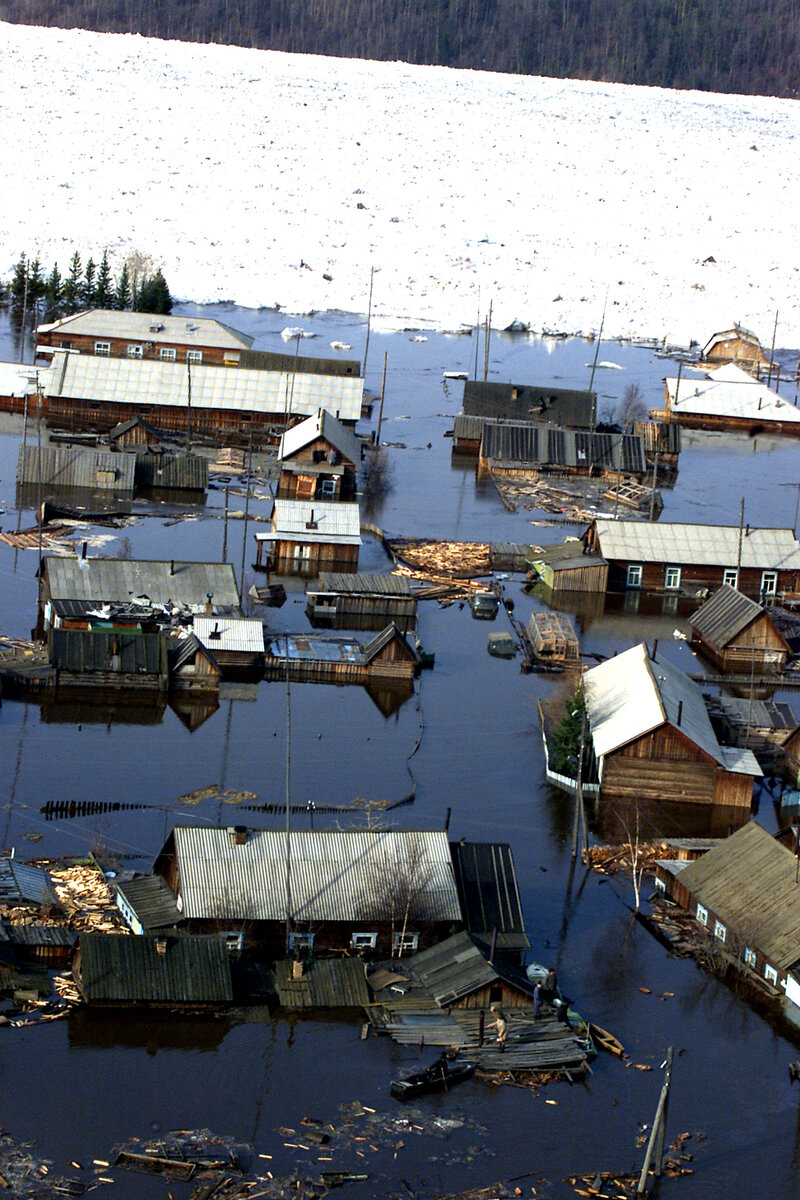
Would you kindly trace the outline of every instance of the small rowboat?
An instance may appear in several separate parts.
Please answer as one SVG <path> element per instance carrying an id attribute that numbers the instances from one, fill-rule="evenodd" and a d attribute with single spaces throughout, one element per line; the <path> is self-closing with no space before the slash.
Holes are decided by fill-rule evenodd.
<path id="1" fill-rule="evenodd" d="M 476 1069 L 476 1064 L 466 1061 L 454 1061 L 443 1056 L 428 1068 L 392 1082 L 390 1090 L 394 1097 L 401 1100 L 409 1100 L 422 1095 L 447 1091 L 454 1085 L 471 1077 Z"/>
<path id="2" fill-rule="evenodd" d="M 589 1032 L 592 1039 L 597 1047 L 610 1053 L 618 1057 L 622 1057 L 625 1053 L 623 1044 L 613 1034 L 594 1023 L 590 1022 L 588 1025 Z"/>

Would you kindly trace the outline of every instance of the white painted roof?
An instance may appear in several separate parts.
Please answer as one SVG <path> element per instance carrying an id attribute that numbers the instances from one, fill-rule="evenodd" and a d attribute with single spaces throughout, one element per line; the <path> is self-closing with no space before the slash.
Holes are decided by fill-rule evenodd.
<path id="1" fill-rule="evenodd" d="M 361 544 L 359 507 L 357 503 L 308 501 L 284 499 L 276 499 L 274 503 L 271 534 L 256 534 L 259 541 L 285 540 L 318 543 Z"/>
<path id="2" fill-rule="evenodd" d="M 323 437 L 347 459 L 354 464 L 360 462 L 361 446 L 355 435 L 329 412 L 321 409 L 318 412 L 285 432 L 281 437 L 278 454 L 279 459 L 289 458 L 319 437 Z"/>
<path id="3" fill-rule="evenodd" d="M 666 378 L 666 384 L 670 408 L 676 413 L 735 417 L 761 421 L 800 422 L 800 409 L 733 364 L 728 364 L 707 373 L 706 378 L 694 378 L 684 375 L 679 378 Z"/>
<path id="4" fill-rule="evenodd" d="M 54 322 L 37 326 L 37 333 L 48 333 L 55 331 L 67 335 L 71 333 L 85 337 L 135 339 L 162 344 L 184 344 L 189 346 L 230 349 L 250 349 L 254 339 L 214 319 L 208 318 L 149 314 L 127 311 L 95 309 L 62 318 Z"/>
<path id="5" fill-rule="evenodd" d="M 28 365 L 5 362 L 0 362 L 0 395 L 5 396 L 22 398 L 26 395 L 35 396 L 36 388 L 35 377 L 38 369 Z M 39 368 L 38 370 L 43 386 L 47 377 L 47 370 Z"/>
<path id="6" fill-rule="evenodd" d="M 193 621 L 193 631 L 202 645 L 213 653 L 215 650 L 265 653 L 263 626 L 260 620 L 207 616 L 196 616 Z M 215 637 L 215 631 L 219 636 Z"/>
<path id="7" fill-rule="evenodd" d="M 236 367 L 193 365 L 191 369 L 192 406 L 197 409 L 215 409 L 262 413 L 284 413 L 290 405 L 292 414 L 316 414 L 321 407 L 345 420 L 357 421 L 361 414 L 363 380 L 359 377 L 296 373 L 285 371 L 248 370 Z M 56 349 L 50 368 L 40 369 L 43 390 L 48 396 L 119 403 L 129 405 L 154 404 L 186 408 L 189 374 L 186 364 L 86 355 Z"/>
<path id="8" fill-rule="evenodd" d="M 654 562 L 678 565 L 709 565 L 735 567 L 738 560 L 740 531 L 738 526 L 723 527 L 712 525 L 597 519 L 596 524 L 601 554 L 608 560 L 636 562 Z M 791 530 L 774 528 L 745 528 L 741 540 L 741 565 L 745 568 L 792 570 L 800 569 L 800 544 Z"/>

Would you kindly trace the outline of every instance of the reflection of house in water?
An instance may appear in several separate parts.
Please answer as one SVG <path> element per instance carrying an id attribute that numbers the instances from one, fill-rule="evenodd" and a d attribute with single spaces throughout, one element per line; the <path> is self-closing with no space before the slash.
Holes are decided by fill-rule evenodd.
<path id="1" fill-rule="evenodd" d="M 650 658 L 642 643 L 588 671 L 583 678 L 587 717 L 600 779 L 599 809 L 626 814 L 641 812 L 657 829 L 662 808 L 668 820 L 671 805 L 685 811 L 684 827 L 701 811 L 704 823 L 710 823 L 719 809 L 735 827 L 749 820 L 754 780 L 763 774 L 750 749 L 720 746 L 715 734 L 698 684 L 663 658 Z M 695 825 L 689 832 L 702 832 Z"/>
<path id="2" fill-rule="evenodd" d="M 156 725 L 162 722 L 167 704 L 167 695 L 163 693 L 118 693 L 88 694 L 73 691 L 40 700 L 40 718 L 43 724 L 95 725 L 100 724 L 110 727 L 117 724 Z"/>
<path id="3" fill-rule="evenodd" d="M 323 569 L 344 572 L 356 572 L 361 541 L 359 507 L 354 503 L 276 499 L 273 508 L 270 533 L 256 533 L 257 551 L 256 567 L 281 574 L 317 575 Z"/>
<path id="4" fill-rule="evenodd" d="M 394 574 L 351 574 L 321 571 L 317 585 L 308 588 L 306 614 L 314 626 L 360 630 L 383 630 L 391 621 L 406 635 L 416 630 L 417 603 L 407 576 Z"/>
<path id="5" fill-rule="evenodd" d="M 392 623 L 366 643 L 343 637 L 327 637 L 320 635 L 282 635 L 269 641 L 265 666 L 265 679 L 272 680 L 289 678 L 300 682 L 366 684 L 381 681 L 410 682 L 419 669 L 419 655 L 396 626 Z"/>

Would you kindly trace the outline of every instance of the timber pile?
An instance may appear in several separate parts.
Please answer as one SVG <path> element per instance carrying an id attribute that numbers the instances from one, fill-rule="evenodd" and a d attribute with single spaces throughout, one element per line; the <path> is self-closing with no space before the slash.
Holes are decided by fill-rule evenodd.
<path id="1" fill-rule="evenodd" d="M 606 505 L 609 496 L 608 481 L 574 477 L 570 477 L 570 486 L 559 486 L 541 477 L 514 477 L 490 471 L 490 476 L 504 505 L 509 511 L 536 510 L 552 514 L 556 518 L 567 523 L 588 524 L 599 516 L 598 506 Z M 647 493 L 648 503 L 641 509 L 635 508 L 631 513 L 627 513 L 628 519 L 649 518 L 649 490 L 643 489 Z M 616 491 L 611 490 L 609 499 L 614 500 Z"/>
<path id="2" fill-rule="evenodd" d="M 58 974 L 53 977 L 53 987 L 57 994 L 64 1000 L 71 1004 L 80 1004 L 83 1002 L 81 994 L 71 976 L 67 974 Z"/>
<path id="3" fill-rule="evenodd" d="M 408 568 L 398 572 L 434 582 L 462 581 L 466 584 L 472 579 L 488 577 L 492 574 L 490 546 L 485 543 L 434 541 L 426 539 L 400 538 L 385 542 L 394 561 Z"/>
<path id="4" fill-rule="evenodd" d="M 564 1182 L 570 1185 L 580 1197 L 604 1197 L 608 1200 L 627 1200 L 635 1194 L 638 1183 L 638 1175 L 604 1171 L 573 1175 L 565 1178 Z"/>
<path id="5" fill-rule="evenodd" d="M 637 857 L 637 870 L 644 868 L 645 872 L 655 873 L 655 865 L 658 860 L 678 858 L 678 850 L 663 843 L 640 843 L 633 846 L 629 843 L 615 846 L 591 846 L 586 853 L 586 862 L 593 870 L 606 875 L 614 875 L 621 872 L 628 873 L 632 870 L 634 852 Z"/>
<path id="6" fill-rule="evenodd" d="M 57 899 L 65 914 L 67 927 L 79 932 L 88 931 L 115 933 L 128 933 L 106 880 L 101 872 L 94 867 L 74 866 L 50 871 Z"/>

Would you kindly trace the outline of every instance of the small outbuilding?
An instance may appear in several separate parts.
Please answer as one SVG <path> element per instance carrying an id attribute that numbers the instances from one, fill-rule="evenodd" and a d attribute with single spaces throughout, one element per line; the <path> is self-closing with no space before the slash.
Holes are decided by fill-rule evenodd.
<path id="1" fill-rule="evenodd" d="M 281 574 L 318 575 L 322 569 L 353 573 L 357 570 L 359 550 L 361 544 L 359 507 L 357 503 L 285 499 L 275 499 L 270 533 L 256 533 L 257 551 L 257 567 Z"/>
<path id="2" fill-rule="evenodd" d="M 333 500 L 351 497 L 355 491 L 357 467 L 362 457 L 362 444 L 353 431 L 324 409 L 284 432 L 281 438 L 278 453 L 280 472 L 277 496 L 302 500 Z"/>
<path id="3" fill-rule="evenodd" d="M 261 620 L 248 618 L 196 616 L 193 623 L 193 632 L 204 648 L 212 654 L 222 673 L 223 678 L 249 676 L 260 677 L 263 673 L 265 654 L 264 630 Z"/>
<path id="4" fill-rule="evenodd" d="M 729 585 L 722 585 L 689 619 L 692 631 L 690 643 L 723 672 L 760 675 L 783 672 L 789 652 L 789 646 L 772 619 L 769 609 Z"/>
<path id="5" fill-rule="evenodd" d="M 533 613 L 528 624 L 527 633 L 535 656 L 541 663 L 560 668 L 576 667 L 580 665 L 580 645 L 570 617 L 565 613 L 550 611 Z"/>
<path id="6" fill-rule="evenodd" d="M 135 936 L 94 933 L 81 933 L 73 966 L 73 976 L 85 1002 L 90 1005 L 163 1006 L 187 1008 L 218 1007 L 232 1002 L 233 996 L 229 956 L 224 936 L 211 934 L 199 936 L 161 934 Z"/>
<path id="7" fill-rule="evenodd" d="M 393 573 L 385 574 L 354 574 L 322 571 L 316 585 L 307 590 L 307 616 L 313 625 L 359 630 L 382 630 L 392 621 L 405 636 L 416 630 L 418 603 L 407 576 Z"/>
<path id="8" fill-rule="evenodd" d="M 715 333 L 711 336 L 701 352 L 702 361 L 717 365 L 734 364 L 756 376 L 766 376 L 770 365 L 769 360 L 756 334 L 735 323 L 732 328 Z"/>

